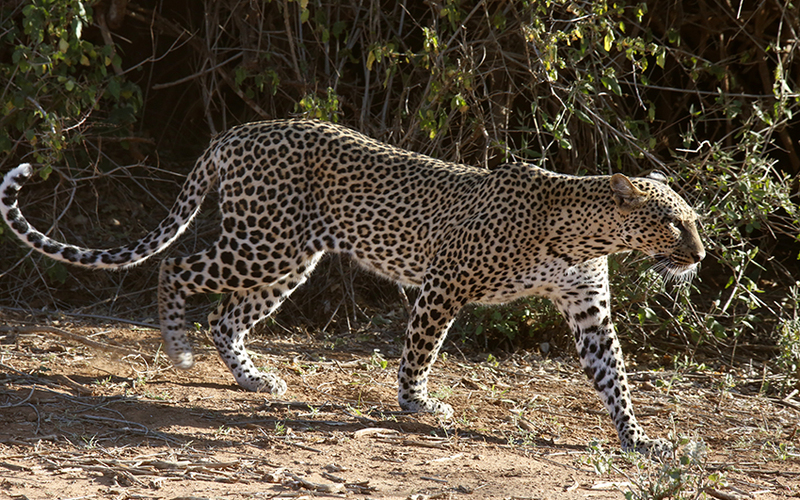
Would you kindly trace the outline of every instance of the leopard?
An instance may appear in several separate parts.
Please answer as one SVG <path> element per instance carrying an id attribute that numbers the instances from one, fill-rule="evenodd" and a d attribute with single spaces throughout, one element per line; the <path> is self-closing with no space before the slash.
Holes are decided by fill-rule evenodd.
<path id="1" fill-rule="evenodd" d="M 123 269 L 141 263 L 169 247 L 190 226 L 208 192 L 217 191 L 220 216 L 219 235 L 210 247 L 187 256 L 171 256 L 161 261 L 157 297 L 163 345 L 175 367 L 188 370 L 195 363 L 184 314 L 188 295 L 217 293 L 224 297 L 207 317 L 210 333 L 219 355 L 242 389 L 282 396 L 288 386 L 274 371 L 258 370 L 245 348 L 245 338 L 255 325 L 271 315 L 305 281 L 325 254 L 343 254 L 375 274 L 417 290 L 408 318 L 397 378 L 399 408 L 409 412 L 433 412 L 445 420 L 455 415 L 452 406 L 428 394 L 428 378 L 456 314 L 468 304 L 502 304 L 533 295 L 551 300 L 571 330 L 581 366 L 613 421 L 622 449 L 652 456 L 673 453 L 669 440 L 649 437 L 635 416 L 623 353 L 612 321 L 608 255 L 638 250 L 654 262 L 652 268 L 668 279 L 691 280 L 705 256 L 696 212 L 669 184 L 665 175 L 657 172 L 639 178 L 621 174 L 576 176 L 553 172 L 531 163 L 507 162 L 492 169 L 448 162 L 388 145 L 341 125 L 317 120 L 287 119 L 241 124 L 215 137 L 189 173 L 169 213 L 156 228 L 137 241 L 111 249 L 92 249 L 59 242 L 35 229 L 22 214 L 18 201 L 19 190 L 35 169 L 24 163 L 6 173 L 0 188 L 0 210 L 7 226 L 24 244 L 53 259 L 92 269 Z"/>

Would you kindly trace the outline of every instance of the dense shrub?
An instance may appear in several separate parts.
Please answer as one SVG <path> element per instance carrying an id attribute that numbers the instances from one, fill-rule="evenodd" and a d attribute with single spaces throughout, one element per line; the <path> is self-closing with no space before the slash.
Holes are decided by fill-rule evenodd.
<path id="1" fill-rule="evenodd" d="M 41 202 L 27 209 L 37 224 L 68 240 L 97 245 L 131 240 L 155 225 L 176 193 L 174 172 L 185 172 L 211 135 L 240 122 L 300 115 L 341 122 L 384 141 L 449 160 L 494 167 L 510 158 L 531 161 L 557 171 L 582 174 L 663 170 L 703 216 L 703 230 L 710 251 L 699 277 L 691 287 L 665 286 L 639 257 L 613 259 L 620 329 L 634 342 L 677 336 L 680 354 L 708 344 L 728 358 L 769 355 L 797 365 L 796 351 L 786 339 L 797 337 L 798 215 L 797 80 L 800 66 L 794 57 L 800 26 L 797 9 L 779 0 L 762 1 L 754 11 L 745 4 L 720 2 L 490 1 L 391 2 L 341 5 L 320 0 L 248 2 L 181 0 L 166 3 L 105 1 L 91 8 L 79 1 L 36 0 L 3 4 L 0 73 L 4 77 L 0 139 L 3 170 L 22 160 L 37 162 L 46 180 L 51 171 L 59 174 L 25 193 Z M 0 287 L 5 305 L 57 303 L 59 307 L 96 306 L 105 292 L 154 287 L 153 267 L 101 278 L 28 258 L 12 240 L 0 236 Z M 524 302 L 489 314 L 478 308 L 466 314 L 459 333 L 494 335 L 510 340 L 564 327 L 550 308 L 534 314 Z M 213 212 L 199 222 L 190 245 L 213 239 Z M 41 296 L 39 291 L 56 282 L 78 294 Z M 65 225 L 57 223 L 66 212 L 72 214 Z M 53 270 L 39 276 L 37 265 Z M 126 307 L 143 299 L 132 295 Z"/>

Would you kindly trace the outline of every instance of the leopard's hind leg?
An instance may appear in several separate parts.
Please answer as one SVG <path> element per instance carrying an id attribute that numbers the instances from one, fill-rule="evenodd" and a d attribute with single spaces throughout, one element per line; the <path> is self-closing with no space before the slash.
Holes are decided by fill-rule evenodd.
<path id="1" fill-rule="evenodd" d="M 190 369 L 194 363 L 191 344 L 186 336 L 185 303 L 188 296 L 197 293 L 231 293 L 211 316 L 213 337 L 221 356 L 243 388 L 253 391 L 280 391 L 280 386 L 261 379 L 244 348 L 244 336 L 257 321 L 272 313 L 299 284 L 303 282 L 324 252 L 295 255 L 279 262 L 253 262 L 231 259 L 229 252 L 214 246 L 202 252 L 186 257 L 177 257 L 164 260 L 161 265 L 159 287 L 159 308 L 162 336 L 166 352 L 177 368 Z"/>
<path id="2" fill-rule="evenodd" d="M 185 303 L 188 296 L 197 293 L 222 293 L 234 291 L 219 279 L 219 266 L 215 261 L 217 253 L 216 246 L 187 257 L 165 258 L 160 267 L 158 294 L 159 313 L 163 344 L 167 354 L 176 368 L 189 369 L 195 364 L 191 344 L 186 336 Z"/>
<path id="3" fill-rule="evenodd" d="M 271 285 L 249 290 L 236 291 L 222 301 L 213 313 L 209 317 L 209 323 L 213 339 L 220 356 L 234 376 L 238 384 L 244 389 L 255 392 L 268 392 L 276 396 L 284 393 L 287 387 L 285 382 L 274 374 L 259 371 L 252 361 L 245 347 L 245 337 L 252 327 L 261 320 L 272 314 L 290 294 L 306 280 L 321 256 L 320 252 L 307 261 L 303 268 L 295 272 Z"/>

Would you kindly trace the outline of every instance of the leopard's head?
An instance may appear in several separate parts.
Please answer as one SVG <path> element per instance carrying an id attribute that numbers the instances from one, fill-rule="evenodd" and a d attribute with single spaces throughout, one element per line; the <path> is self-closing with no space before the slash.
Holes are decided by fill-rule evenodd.
<path id="1" fill-rule="evenodd" d="M 666 177 L 660 173 L 655 173 L 645 178 L 629 178 L 621 174 L 613 174 L 610 179 L 612 195 L 621 223 L 622 237 L 628 247 L 641 251 L 657 260 L 655 267 L 663 276 L 681 281 L 690 279 L 696 274 L 697 266 L 704 257 L 706 253 L 697 229 L 697 214 L 679 195 L 668 186 Z"/>

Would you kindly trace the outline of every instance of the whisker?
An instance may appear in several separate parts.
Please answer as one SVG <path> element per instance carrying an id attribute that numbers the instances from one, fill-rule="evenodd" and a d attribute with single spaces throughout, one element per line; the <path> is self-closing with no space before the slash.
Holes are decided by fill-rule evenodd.
<path id="1" fill-rule="evenodd" d="M 680 288 L 689 285 L 697 274 L 698 265 L 685 266 L 674 263 L 669 257 L 661 255 L 652 256 L 657 259 L 649 269 L 659 274 L 662 278 L 662 292 L 668 295 L 666 292 L 667 285 L 671 285 L 675 288 Z"/>

